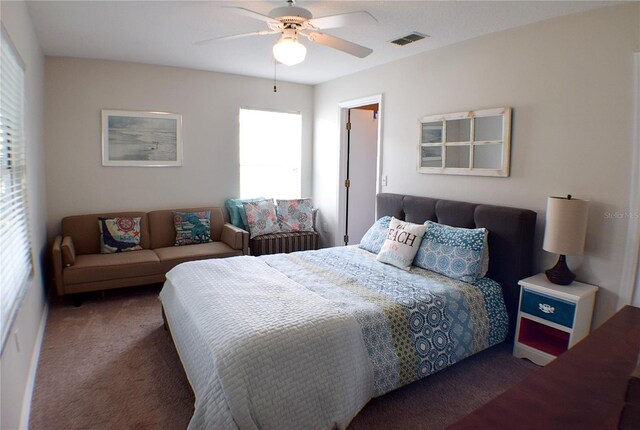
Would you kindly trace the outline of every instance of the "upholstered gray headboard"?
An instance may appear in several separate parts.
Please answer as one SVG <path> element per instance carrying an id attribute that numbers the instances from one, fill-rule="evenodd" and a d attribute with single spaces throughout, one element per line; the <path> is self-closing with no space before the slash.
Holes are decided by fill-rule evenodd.
<path id="1" fill-rule="evenodd" d="M 429 198 L 387 193 L 377 194 L 377 217 L 389 215 L 412 223 L 422 223 L 429 220 L 456 227 L 473 228 L 485 227 L 489 232 L 488 238 L 490 257 L 488 276 L 502 286 L 510 321 L 509 339 L 513 339 L 519 298 L 519 290 L 518 281 L 531 275 L 534 234 L 537 214 L 532 210 Z"/>

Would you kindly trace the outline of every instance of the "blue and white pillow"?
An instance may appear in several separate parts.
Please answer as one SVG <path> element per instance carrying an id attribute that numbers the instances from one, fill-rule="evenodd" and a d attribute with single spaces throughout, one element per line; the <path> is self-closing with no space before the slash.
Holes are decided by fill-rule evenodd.
<path id="1" fill-rule="evenodd" d="M 370 227 L 361 240 L 359 246 L 362 249 L 366 250 L 375 254 L 379 253 L 386 239 L 391 219 L 391 216 L 386 216 L 379 219 Z"/>
<path id="2" fill-rule="evenodd" d="M 210 221 L 211 215 L 211 211 L 182 212 L 178 211 L 174 211 L 173 216 L 176 235 L 175 246 L 180 246 L 212 242 Z"/>
<path id="3" fill-rule="evenodd" d="M 439 273 L 445 276 L 465 282 L 472 283 L 485 276 L 488 268 L 488 246 L 487 239 L 488 231 L 484 228 L 470 229 L 453 227 L 440 224 L 430 221 L 426 221 L 427 229 L 413 264 L 419 267 Z"/>

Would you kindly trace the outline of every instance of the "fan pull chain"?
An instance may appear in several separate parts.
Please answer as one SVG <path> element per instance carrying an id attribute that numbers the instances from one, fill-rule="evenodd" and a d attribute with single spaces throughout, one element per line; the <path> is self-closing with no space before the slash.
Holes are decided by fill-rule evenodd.
<path id="1" fill-rule="evenodd" d="M 273 91 L 274 93 L 277 92 L 277 62 L 274 58 L 274 82 Z"/>

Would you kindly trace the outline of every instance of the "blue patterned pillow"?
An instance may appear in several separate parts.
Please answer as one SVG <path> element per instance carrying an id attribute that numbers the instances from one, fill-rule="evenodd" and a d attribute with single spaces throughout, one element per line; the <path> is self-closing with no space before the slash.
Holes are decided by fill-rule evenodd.
<path id="1" fill-rule="evenodd" d="M 182 212 L 174 211 L 173 213 L 176 236 L 175 246 L 178 246 L 194 244 L 211 242 L 210 211 L 186 212 Z"/>
<path id="2" fill-rule="evenodd" d="M 359 246 L 362 249 L 366 250 L 375 254 L 379 253 L 386 239 L 391 219 L 391 216 L 386 216 L 379 219 L 370 227 L 361 240 Z"/>
<path id="3" fill-rule="evenodd" d="M 487 239 L 488 231 L 484 228 L 470 229 L 453 227 L 427 221 L 427 230 L 414 261 L 414 265 L 429 270 L 439 273 L 450 278 L 472 283 L 484 276 L 488 267 L 488 250 Z"/>

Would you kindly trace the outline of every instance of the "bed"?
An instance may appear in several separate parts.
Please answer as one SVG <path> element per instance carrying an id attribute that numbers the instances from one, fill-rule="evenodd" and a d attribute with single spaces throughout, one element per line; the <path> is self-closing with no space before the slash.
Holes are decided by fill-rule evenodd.
<path id="1" fill-rule="evenodd" d="M 417 267 L 408 272 L 376 261 L 376 255 L 354 246 L 258 257 L 246 256 L 186 263 L 170 271 L 160 296 L 170 331 L 196 398 L 189 429 L 343 429 L 371 398 L 429 375 L 512 336 L 518 297 L 517 281 L 529 275 L 536 214 L 528 210 L 385 193 L 377 195 L 377 213 L 420 224 L 428 220 L 457 227 L 489 229 L 489 268 L 487 276 L 470 285 Z"/>

